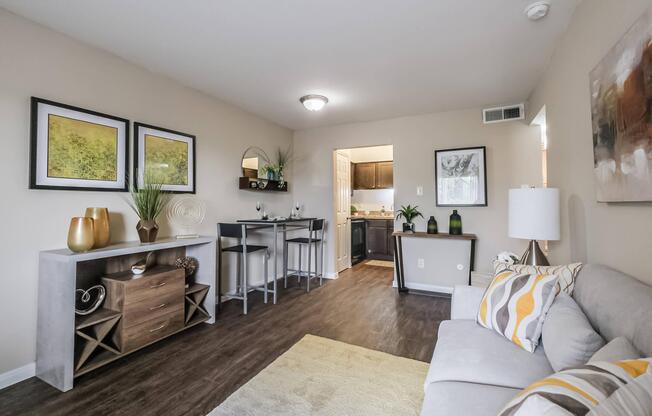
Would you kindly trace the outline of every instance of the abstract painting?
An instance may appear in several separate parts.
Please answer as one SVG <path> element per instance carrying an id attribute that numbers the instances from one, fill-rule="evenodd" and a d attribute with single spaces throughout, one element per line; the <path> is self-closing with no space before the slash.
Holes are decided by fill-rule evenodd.
<path id="1" fill-rule="evenodd" d="M 32 120 L 30 166 L 30 189 L 63 189 L 86 190 L 124 191 L 128 188 L 126 180 L 128 157 L 127 150 L 128 130 L 129 124 L 127 120 L 83 109 L 32 97 Z"/>
<path id="2" fill-rule="evenodd" d="M 442 207 L 481 206 L 487 206 L 486 158 L 486 147 L 481 147 L 439 150 L 435 151 L 435 159 L 436 205 Z"/>
<path id="3" fill-rule="evenodd" d="M 591 102 L 594 162 L 594 173 L 598 202 L 625 202 L 652 201 L 652 28 L 649 14 L 645 13 L 629 30 L 590 73 Z"/>
<path id="4" fill-rule="evenodd" d="M 141 123 L 135 123 L 135 170 L 134 175 L 137 179 L 137 187 L 142 187 L 145 181 L 162 184 L 163 190 L 175 193 L 195 193 L 195 136 Z"/>

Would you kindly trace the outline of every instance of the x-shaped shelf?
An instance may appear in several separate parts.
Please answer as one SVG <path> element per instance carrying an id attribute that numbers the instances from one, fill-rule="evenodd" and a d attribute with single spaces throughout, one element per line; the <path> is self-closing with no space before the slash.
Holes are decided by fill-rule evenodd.
<path id="1" fill-rule="evenodd" d="M 206 297 L 211 286 L 195 283 L 186 289 L 185 298 L 185 323 L 186 325 L 197 320 L 204 320 L 210 317 L 210 315 L 207 310 L 203 307 L 202 303 Z"/>

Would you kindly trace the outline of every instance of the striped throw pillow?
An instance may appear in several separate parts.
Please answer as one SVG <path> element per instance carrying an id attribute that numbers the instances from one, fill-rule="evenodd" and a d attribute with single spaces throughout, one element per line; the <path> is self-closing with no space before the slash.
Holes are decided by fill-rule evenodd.
<path id="1" fill-rule="evenodd" d="M 495 274 L 498 274 L 504 271 L 509 270 L 520 273 L 526 274 L 546 274 L 559 276 L 558 285 L 558 290 L 567 293 L 569 296 L 573 294 L 576 279 L 578 274 L 582 267 L 583 263 L 575 263 L 566 265 L 546 266 L 535 266 L 523 264 L 509 264 L 498 260 L 494 260 L 493 265 Z"/>
<path id="2" fill-rule="evenodd" d="M 544 318 L 557 293 L 556 288 L 558 277 L 554 275 L 536 274 L 523 274 L 507 270 L 496 275 L 486 291 L 480 304 L 477 321 L 481 325 L 497 332 L 527 351 L 534 352 L 540 339 Z"/>
<path id="3" fill-rule="evenodd" d="M 574 415 L 611 416 L 631 415 L 636 416 L 652 415 L 652 358 L 611 362 L 597 362 L 562 371 L 532 384 L 519 393 L 501 412 L 498 416 Z"/>

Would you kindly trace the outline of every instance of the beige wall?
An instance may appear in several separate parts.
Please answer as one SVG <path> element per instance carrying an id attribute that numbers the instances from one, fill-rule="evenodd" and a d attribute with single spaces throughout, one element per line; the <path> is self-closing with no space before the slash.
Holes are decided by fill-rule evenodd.
<path id="1" fill-rule="evenodd" d="M 389 161 L 393 160 L 393 146 L 389 145 L 381 146 L 355 148 L 349 149 L 349 153 L 352 163 L 372 162 L 385 161 Z"/>
<path id="2" fill-rule="evenodd" d="M 589 73 L 609 50 L 623 35 L 631 25 L 652 3 L 648 0 L 592 0 L 582 2 L 576 10 L 568 29 L 555 53 L 548 69 L 530 99 L 530 108 L 535 111 L 546 104 L 549 144 L 549 185 L 560 187 L 562 191 L 562 241 L 551 244 L 553 257 L 562 261 L 572 260 L 602 263 L 622 270 L 652 284 L 652 257 L 647 254 L 652 244 L 652 203 L 607 204 L 597 203 L 594 190 L 589 78 Z"/>
<path id="3" fill-rule="evenodd" d="M 520 252 L 525 248 L 525 242 L 507 238 L 507 192 L 509 188 L 526 184 L 539 185 L 541 181 L 539 144 L 540 132 L 538 128 L 515 122 L 487 125 L 482 125 L 480 109 L 398 118 L 372 122 L 342 125 L 294 132 L 294 146 L 296 155 L 294 197 L 305 205 L 305 214 L 327 218 L 329 223 L 333 223 L 333 179 L 332 152 L 336 149 L 385 144 L 394 144 L 394 208 L 409 204 L 418 205 L 426 218 L 417 222 L 417 230 L 425 230 L 425 224 L 429 215 L 435 215 L 441 230 L 447 230 L 451 208 L 435 208 L 434 149 L 440 149 L 479 146 L 487 146 L 488 196 L 488 207 L 459 208 L 463 219 L 464 231 L 477 234 L 479 238 L 476 267 L 479 271 L 489 271 L 491 259 L 500 251 L 509 250 Z M 327 271 L 334 272 L 334 227 L 329 227 L 327 251 Z M 424 196 L 417 196 L 417 186 L 423 186 Z M 399 221 L 394 227 L 400 227 Z"/>
<path id="4" fill-rule="evenodd" d="M 118 193 L 28 190 L 29 99 L 32 95 L 193 134 L 197 136 L 197 195 L 207 202 L 207 214 L 201 232 L 214 235 L 216 221 L 255 215 L 255 201 L 261 195 L 237 190 L 237 180 L 241 155 L 247 145 L 259 145 L 271 152 L 278 146 L 287 147 L 293 137 L 290 131 L 162 77 L 132 65 L 110 54 L 102 52 L 0 10 L 0 138 L 2 145 L 0 156 L 0 177 L 4 178 L 0 216 L 2 236 L 0 247 L 3 268 L 0 279 L 0 374 L 34 361 L 37 296 L 37 266 L 39 250 L 65 247 L 69 217 L 81 215 L 87 206 L 107 206 L 112 213 L 112 240 L 117 241 L 138 239 L 134 229 L 136 220 L 124 201 L 126 194 Z M 265 196 L 266 209 L 271 213 L 284 214 L 291 209 L 291 196 L 281 194 Z M 172 232 L 164 227 L 163 236 Z"/>

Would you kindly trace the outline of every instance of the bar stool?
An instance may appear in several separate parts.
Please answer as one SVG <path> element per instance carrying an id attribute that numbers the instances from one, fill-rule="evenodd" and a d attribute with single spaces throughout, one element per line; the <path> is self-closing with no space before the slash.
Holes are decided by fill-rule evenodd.
<path id="1" fill-rule="evenodd" d="M 299 285 L 303 276 L 302 263 L 302 246 L 306 246 L 307 259 L 308 267 L 305 275 L 307 282 L 306 291 L 310 292 L 310 279 L 319 277 L 319 284 L 322 285 L 323 277 L 323 250 L 324 228 L 324 219 L 310 220 L 308 231 L 309 229 L 308 237 L 302 237 L 286 239 L 284 246 L 284 284 L 287 289 L 288 272 L 296 272 L 299 283 Z M 288 268 L 288 250 L 289 244 L 297 244 L 299 249 L 298 256 L 298 270 L 293 270 Z M 315 267 L 315 272 L 311 272 L 311 248 L 314 247 Z M 318 257 L 317 248 L 319 242 L 320 254 Z M 318 272 L 318 258 L 319 260 L 319 275 Z"/>
<path id="2" fill-rule="evenodd" d="M 264 287 L 256 287 L 255 290 L 262 290 L 264 293 L 264 303 L 268 303 L 268 260 L 269 252 L 267 246 L 247 244 L 247 230 L 245 224 L 239 224 L 219 223 L 217 227 L 217 232 L 218 250 L 220 258 L 220 263 L 218 269 L 218 282 L 221 282 L 221 265 L 222 253 L 226 252 L 238 254 L 236 285 L 236 294 L 230 298 L 243 300 L 243 311 L 246 316 L 248 310 L 248 290 L 249 292 L 247 259 L 249 254 L 260 251 L 263 251 Z M 238 245 L 222 248 L 221 237 L 238 239 Z M 240 260 L 242 260 L 242 269 L 240 266 Z"/>

